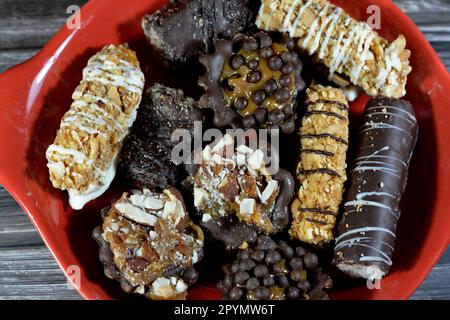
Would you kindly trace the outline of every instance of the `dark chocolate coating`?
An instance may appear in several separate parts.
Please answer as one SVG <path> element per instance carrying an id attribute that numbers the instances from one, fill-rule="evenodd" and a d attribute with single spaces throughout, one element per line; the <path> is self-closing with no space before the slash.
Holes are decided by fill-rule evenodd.
<path id="1" fill-rule="evenodd" d="M 164 8 L 151 14 L 145 16 L 142 22 L 142 26 L 145 34 L 150 43 L 159 50 L 164 57 L 178 65 L 198 56 L 199 54 L 212 51 L 213 45 L 213 41 L 218 38 L 229 38 L 251 26 L 255 19 L 257 0 L 179 0 L 169 2 Z"/>
<path id="2" fill-rule="evenodd" d="M 397 224 L 400 214 L 399 204 L 406 185 L 410 160 L 418 135 L 418 126 L 412 106 L 409 102 L 403 100 L 380 97 L 372 99 L 366 107 L 359 133 L 359 145 L 357 155 L 350 170 L 350 185 L 344 206 L 344 214 L 338 228 L 338 235 L 336 242 L 334 264 L 352 266 L 356 268 L 363 266 L 377 266 L 384 274 L 388 272 L 392 264 L 392 257 L 394 249 Z"/>
<path id="3" fill-rule="evenodd" d="M 193 100 L 184 96 L 182 91 L 156 84 L 148 90 L 139 110 L 138 115 L 129 135 L 125 140 L 119 158 L 118 172 L 137 188 L 156 188 L 163 189 L 176 184 L 184 179 L 186 175 L 183 167 L 172 162 L 171 157 L 171 151 L 176 144 L 170 140 L 174 129 L 187 129 L 192 135 L 194 122 L 203 120 L 203 116 Z"/>

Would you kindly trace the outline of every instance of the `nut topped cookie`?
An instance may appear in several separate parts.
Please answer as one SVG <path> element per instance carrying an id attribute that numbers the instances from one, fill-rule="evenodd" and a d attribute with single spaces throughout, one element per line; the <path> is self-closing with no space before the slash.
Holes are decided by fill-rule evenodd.
<path id="1" fill-rule="evenodd" d="M 292 39 L 284 39 L 279 42 L 274 41 L 269 35 L 264 32 L 260 32 L 250 37 L 240 34 L 231 41 L 221 40 L 216 41 L 216 52 L 210 55 L 205 55 L 200 58 L 200 62 L 206 67 L 206 74 L 200 78 L 199 83 L 206 91 L 199 103 L 200 108 L 212 108 L 215 113 L 215 125 L 221 127 L 229 125 L 242 126 L 246 128 L 263 127 L 274 129 L 280 128 L 283 133 L 292 133 L 295 128 L 295 119 L 296 97 L 298 91 L 304 88 L 304 83 L 300 76 L 302 66 L 297 54 L 293 51 L 295 44 Z"/>
<path id="2" fill-rule="evenodd" d="M 160 193 L 154 193 L 146 189 L 141 192 L 133 194 L 124 193 L 121 198 L 103 211 L 103 224 L 94 230 L 93 235 L 100 246 L 100 259 L 104 266 L 106 276 L 119 281 L 123 290 L 128 293 L 135 293 L 142 294 L 151 299 L 185 299 L 188 286 L 196 282 L 198 275 L 194 268 L 195 264 L 203 258 L 203 231 L 190 220 L 179 192 L 174 188 L 169 188 Z"/>
<path id="3" fill-rule="evenodd" d="M 262 232 L 268 234 L 278 233 L 286 227 L 290 216 L 287 207 L 293 194 L 294 178 L 286 171 L 281 169 L 275 174 L 270 174 L 264 159 L 265 155 L 261 149 L 253 149 L 244 144 L 239 144 L 235 147 L 234 140 L 231 135 L 226 135 L 213 146 L 207 145 L 201 154 L 202 162 L 194 176 L 194 205 L 202 215 L 202 225 L 208 229 L 214 238 L 222 241 L 228 246 L 236 248 L 247 242 L 254 242 L 257 232 Z"/>

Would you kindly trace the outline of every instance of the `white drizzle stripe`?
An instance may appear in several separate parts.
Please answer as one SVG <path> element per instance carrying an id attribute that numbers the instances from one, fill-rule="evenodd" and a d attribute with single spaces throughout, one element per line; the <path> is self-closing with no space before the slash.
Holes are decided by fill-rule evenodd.
<path id="1" fill-rule="evenodd" d="M 401 114 L 389 112 L 372 112 L 371 115 L 379 115 L 392 116 L 400 118 L 408 122 L 413 125 L 415 124 L 415 121 L 409 119 L 401 115 Z"/>
<path id="2" fill-rule="evenodd" d="M 399 111 L 404 113 L 407 114 L 411 121 L 413 121 L 415 124 L 417 121 L 414 115 L 408 111 L 397 107 L 384 105 L 379 105 L 381 106 L 376 106 L 370 107 L 366 109 L 368 111 L 380 108 L 383 109 L 391 109 Z"/>
<path id="3" fill-rule="evenodd" d="M 391 129 L 401 131 L 405 133 L 405 134 L 409 134 L 403 128 L 390 124 L 382 122 L 369 122 L 363 124 L 362 128 L 367 128 L 362 130 L 361 130 L 359 134 L 362 134 L 369 131 L 383 129 Z"/>
<path id="4" fill-rule="evenodd" d="M 340 242 L 335 246 L 335 250 L 337 250 L 346 247 L 350 247 L 355 243 L 373 243 L 374 241 L 388 247 L 393 251 L 394 251 L 394 247 L 388 243 L 384 241 L 376 239 L 373 237 L 356 237 L 354 238 L 348 239 Z"/>
<path id="5" fill-rule="evenodd" d="M 331 38 L 331 34 L 338 20 L 341 16 L 343 10 L 337 7 L 334 12 L 333 14 L 333 18 L 325 34 L 325 39 L 321 46 L 319 53 L 319 58 L 322 59 L 324 58 L 326 49 Z"/>
<path id="6" fill-rule="evenodd" d="M 396 235 L 390 230 L 385 228 L 379 227 L 364 227 L 360 228 L 354 229 L 346 232 L 336 238 L 336 243 L 337 243 L 342 239 L 350 235 L 357 234 L 355 233 L 372 232 L 381 232 L 386 233 L 390 235 L 394 238 L 396 238 Z"/>
<path id="7" fill-rule="evenodd" d="M 399 178 L 401 177 L 397 174 L 394 172 L 400 172 L 397 170 L 393 170 L 389 168 L 384 167 L 370 166 L 360 166 L 352 170 L 352 172 L 357 172 L 370 170 L 383 172 L 389 174 L 393 175 Z"/>
<path id="8" fill-rule="evenodd" d="M 296 6 L 303 0 L 295 0 L 291 5 L 283 21 L 283 26 L 281 30 L 283 32 L 289 31 L 289 28 L 292 27 L 291 21 L 292 15 Z"/>
<path id="9" fill-rule="evenodd" d="M 364 256 L 359 258 L 359 261 L 364 262 L 383 262 L 388 265 L 392 265 L 392 263 L 391 259 L 387 260 L 382 258 L 383 257 L 369 256 Z"/>
<path id="10" fill-rule="evenodd" d="M 359 243 L 355 243 L 354 246 L 357 246 L 369 248 L 379 253 L 381 256 L 380 258 L 384 257 L 383 261 L 388 265 L 392 265 L 392 262 L 388 255 L 380 250 L 374 247 L 364 244 Z M 358 258 L 361 259 L 362 257 Z"/>
<path id="11" fill-rule="evenodd" d="M 313 3 L 313 0 L 309 0 L 306 4 L 301 7 L 299 11 L 296 19 L 292 27 L 289 31 L 290 36 L 293 37 L 295 34 L 296 29 L 297 29 L 300 22 L 303 14 L 308 7 Z"/>
<path id="12" fill-rule="evenodd" d="M 301 45 L 303 49 L 306 49 L 308 44 L 312 38 L 315 30 L 316 30 L 319 22 L 323 15 L 325 15 L 330 5 L 328 3 L 319 13 L 315 20 L 313 22 L 311 26 L 308 31 L 306 38 L 303 40 L 302 45 Z M 314 52 L 315 51 L 309 50 L 308 51 L 309 55 L 312 55 Z"/>

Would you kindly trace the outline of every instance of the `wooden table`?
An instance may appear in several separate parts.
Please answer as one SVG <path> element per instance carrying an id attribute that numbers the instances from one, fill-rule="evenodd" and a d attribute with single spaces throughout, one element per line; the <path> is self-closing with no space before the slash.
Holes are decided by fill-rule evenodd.
<path id="1" fill-rule="evenodd" d="M 4 189 L 0 187 L 0 299 L 81 299 L 78 293 L 67 285 L 65 278 L 40 238 L 36 230 L 20 207 Z M 52 36 L 65 22 L 68 16 L 66 12 L 68 7 L 73 4 L 82 5 L 86 0 L 0 0 L 0 72 L 33 56 Z M 448 68 L 450 67 L 450 0 L 397 0 L 398 5 L 416 22 L 438 53 Z M 450 248 L 414 295 L 412 299 L 450 299 Z"/>

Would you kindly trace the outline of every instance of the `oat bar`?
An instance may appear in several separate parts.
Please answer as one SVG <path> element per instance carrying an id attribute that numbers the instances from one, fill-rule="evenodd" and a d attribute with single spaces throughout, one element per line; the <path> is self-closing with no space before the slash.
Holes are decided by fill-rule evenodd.
<path id="1" fill-rule="evenodd" d="M 379 97 L 371 100 L 367 105 L 359 132 L 359 143 L 356 157 L 350 170 L 350 181 L 349 188 L 344 205 L 344 213 L 338 228 L 335 248 L 334 263 L 338 268 L 351 277 L 364 278 L 372 280 L 382 278 L 389 270 L 392 265 L 393 256 L 397 230 L 397 223 L 400 216 L 400 202 L 406 185 L 410 160 L 418 135 L 418 125 L 413 108 L 409 102 L 402 100 Z"/>
<path id="2" fill-rule="evenodd" d="M 126 44 L 117 46 L 112 45 L 106 46 L 89 60 L 87 65 L 83 72 L 83 79 L 72 95 L 73 101 L 69 111 L 63 116 L 57 135 L 53 144 L 49 146 L 46 152 L 50 177 L 54 187 L 64 190 L 68 190 L 70 205 L 75 209 L 81 209 L 87 202 L 98 197 L 107 190 L 115 175 L 116 159 L 123 140 L 136 117 L 138 107 L 140 103 L 144 84 L 144 76 L 141 70 L 135 53 Z"/>
<path id="3" fill-rule="evenodd" d="M 333 5 L 326 0 L 263 0 L 256 23 L 259 28 L 270 31 L 286 32 L 292 37 L 298 38 L 298 46 L 329 68 L 331 80 L 335 73 L 346 75 L 351 83 L 360 87 L 367 93 L 372 96 L 379 94 L 390 97 L 399 98 L 406 94 L 405 86 L 408 74 L 412 71 L 409 63 L 410 51 L 405 49 L 406 43 L 405 37 L 401 35 L 391 43 L 381 37 L 364 22 L 359 22 L 352 18 L 340 8 Z"/>
<path id="4" fill-rule="evenodd" d="M 301 185 L 297 197 L 292 204 L 291 209 L 293 216 L 292 226 L 290 230 L 291 236 L 305 242 L 317 245 L 322 245 L 329 242 L 333 239 L 333 230 L 341 201 L 343 192 L 343 185 L 346 180 L 346 154 L 348 146 L 349 123 L 348 118 L 348 103 L 342 90 L 330 87 L 324 87 L 320 85 L 314 85 L 307 90 L 307 109 L 303 117 L 300 131 L 301 147 L 301 155 L 297 170 L 297 177 Z"/>
<path id="5" fill-rule="evenodd" d="M 203 258 L 203 231 L 191 221 L 185 207 L 180 193 L 174 188 L 169 188 L 160 193 L 154 193 L 146 189 L 132 194 L 125 194 L 109 208 L 103 211 L 103 224 L 94 230 L 93 236 L 100 246 L 100 259 L 104 266 L 105 276 L 118 281 L 125 292 L 141 294 L 151 299 L 182 299 L 186 298 L 188 286 L 196 282 L 198 273 L 193 266 Z"/>

